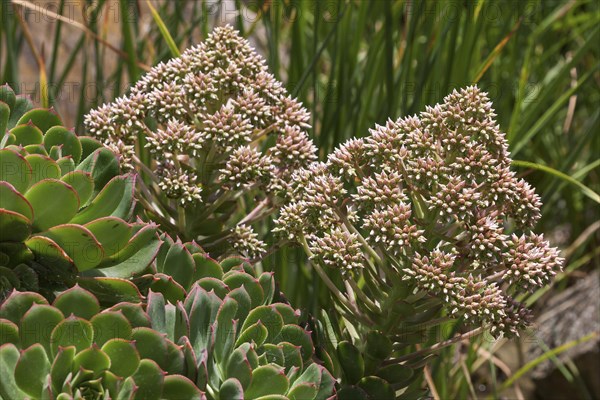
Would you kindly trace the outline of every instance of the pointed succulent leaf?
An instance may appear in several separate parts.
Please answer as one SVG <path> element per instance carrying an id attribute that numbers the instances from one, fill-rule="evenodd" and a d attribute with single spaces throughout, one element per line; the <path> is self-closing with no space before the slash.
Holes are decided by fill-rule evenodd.
<path id="1" fill-rule="evenodd" d="M 135 399 L 146 400 L 160 400 L 164 383 L 164 373 L 154 361 L 147 359 L 142 359 L 139 364 L 138 368 L 132 377 L 138 389 L 135 393 Z"/>
<path id="2" fill-rule="evenodd" d="M 267 328 L 260 320 L 255 323 L 248 326 L 241 331 L 240 335 L 237 339 L 235 345 L 236 347 L 241 345 L 243 343 L 256 343 L 257 346 L 261 346 L 265 342 L 267 338 L 269 333 Z"/>
<path id="3" fill-rule="evenodd" d="M 132 328 L 145 327 L 151 327 L 151 322 L 148 316 L 144 311 L 143 306 L 139 303 L 135 304 L 126 302 L 122 302 L 115 305 L 108 309 L 111 311 L 121 311 L 126 318 L 129 322 Z"/>
<path id="4" fill-rule="evenodd" d="M 221 280 L 214 278 L 210 277 L 206 277 L 199 280 L 197 282 L 198 285 L 208 292 L 213 290 L 218 297 L 222 299 L 227 295 L 230 291 L 229 287 Z"/>
<path id="5" fill-rule="evenodd" d="M 4 102 L 5 101 L 0 100 L 0 138 L 3 142 L 0 142 L 0 147 L 5 147 L 4 138 L 10 137 L 7 131 L 8 124 L 10 116 L 10 109 L 9 105 Z"/>
<path id="6" fill-rule="evenodd" d="M 217 313 L 214 334 L 215 336 L 214 341 L 215 345 L 214 349 L 215 359 L 218 364 L 223 364 L 227 357 L 231 352 L 233 348 L 236 336 L 237 323 L 234 319 L 238 306 L 237 301 L 230 297 L 225 297 Z"/>
<path id="7" fill-rule="evenodd" d="M 80 225 L 68 224 L 55 226 L 40 234 L 41 235 L 49 238 L 59 245 L 69 256 L 73 261 L 79 272 L 86 271 L 95 267 L 100 263 L 104 256 L 104 252 L 101 245 L 90 230 Z"/>
<path id="8" fill-rule="evenodd" d="M 279 313 L 282 316 L 284 324 L 293 324 L 298 323 L 299 311 L 293 309 L 290 305 L 282 303 L 273 303 L 272 305 Z"/>
<path id="9" fill-rule="evenodd" d="M 15 107 L 16 100 L 16 96 L 14 90 L 8 84 L 4 84 L 0 86 L 0 101 L 4 102 L 11 110 Z"/>
<path id="10" fill-rule="evenodd" d="M 240 321 L 244 321 L 247 317 L 251 309 L 251 300 L 250 296 L 246 290 L 244 286 L 234 289 L 230 292 L 229 292 L 228 296 L 236 300 L 238 307 L 235 319 L 236 318 Z"/>
<path id="11" fill-rule="evenodd" d="M 67 174 L 75 171 L 76 166 L 71 156 L 64 156 L 57 159 L 56 163 L 59 167 L 61 172 L 61 176 L 63 176 Z M 83 206 L 85 204 L 84 202 L 80 200 L 80 204 Z"/>
<path id="12" fill-rule="evenodd" d="M 17 347 L 11 343 L 0 345 L 0 348 L 0 368 L 0 375 L 3 379 L 0 379 L 0 397 L 7 399 L 19 399 L 25 397 L 25 395 L 18 386 L 15 380 L 14 372 L 20 356 L 20 353 Z"/>
<path id="13" fill-rule="evenodd" d="M 153 360 L 160 366 L 164 366 L 167 359 L 167 343 L 164 336 L 151 328 L 141 327 L 134 329 L 131 335 L 132 340 L 136 342 L 136 347 L 142 359 L 144 358 Z"/>
<path id="14" fill-rule="evenodd" d="M 246 388 L 249 386 L 252 379 L 252 371 L 253 369 L 249 361 L 247 356 L 247 352 L 240 348 L 235 349 L 229 358 L 226 370 L 226 376 L 237 379 L 242 386 L 242 387 Z"/>
<path id="15" fill-rule="evenodd" d="M 264 353 L 260 356 L 264 358 L 264 362 L 261 362 L 261 364 L 267 364 L 272 363 L 281 366 L 285 366 L 285 358 L 283 348 L 283 346 L 269 343 L 265 343 L 263 346 Z"/>
<path id="16" fill-rule="evenodd" d="M 110 371 L 120 377 L 128 377 L 134 374 L 138 367 L 141 359 L 136 347 L 135 342 L 119 338 L 115 338 L 105 342 L 101 349 L 110 358 Z"/>
<path id="17" fill-rule="evenodd" d="M 123 249 L 106 258 L 97 266 L 98 272 L 105 276 L 119 278 L 129 278 L 144 271 L 152 262 L 156 256 L 161 244 L 160 239 L 157 234 L 157 225 L 149 224 L 143 226 L 129 241 Z"/>
<path id="18" fill-rule="evenodd" d="M 212 277 L 218 279 L 222 279 L 224 273 L 222 268 L 220 264 L 211 258 L 207 255 L 195 253 L 192 255 L 194 260 L 195 266 L 195 270 L 194 281 L 207 277 Z"/>
<path id="19" fill-rule="evenodd" d="M 10 106 L 11 110 L 11 115 L 8 122 L 8 129 L 10 129 L 18 124 L 18 122 L 23 115 L 27 112 L 33 109 L 33 104 L 31 100 L 28 96 L 17 95 L 14 103 L 14 106 Z"/>
<path id="20" fill-rule="evenodd" d="M 0 181 L 5 181 L 11 184 L 18 192 L 23 193 L 26 191 L 29 186 L 30 179 L 32 172 L 31 167 L 22 155 L 10 149 L 0 149 Z"/>
<path id="21" fill-rule="evenodd" d="M 58 324 L 64 320 L 64 314 L 56 308 L 48 305 L 37 304 L 33 304 L 29 310 L 24 315 L 20 322 L 19 329 L 21 347 L 26 348 L 36 343 L 42 344 L 49 355 L 51 351 L 50 340 L 52 331 Z"/>
<path id="22" fill-rule="evenodd" d="M 33 229 L 30 220 L 22 214 L 4 209 L 0 209 L 0 241 L 19 242 L 26 240 L 30 235 Z"/>
<path id="23" fill-rule="evenodd" d="M 316 383 L 310 382 L 305 382 L 300 384 L 294 385 L 291 389 L 287 394 L 287 397 L 291 400 L 297 400 L 314 399 L 318 392 Z"/>
<path id="24" fill-rule="evenodd" d="M 168 251 L 164 258 L 157 263 L 157 271 L 172 276 L 175 281 L 179 283 L 182 287 L 186 288 L 191 285 L 195 268 L 195 264 L 191 254 L 181 243 L 174 243 L 168 247 Z"/>
<path id="25" fill-rule="evenodd" d="M 62 125 L 62 122 L 60 118 L 53 108 L 47 109 L 40 108 L 36 108 L 28 111 L 23 114 L 19 119 L 16 124 L 17 125 L 32 123 L 36 126 L 43 132 L 45 132 L 53 126 Z"/>
<path id="26" fill-rule="evenodd" d="M 18 125 L 11 129 L 10 132 L 15 138 L 14 144 L 23 146 L 27 146 L 33 144 L 38 144 L 42 143 L 43 135 L 42 131 L 36 126 L 32 124 L 21 124 L 23 125 Z"/>
<path id="27" fill-rule="evenodd" d="M 126 247 L 133 231 L 132 226 L 120 218 L 114 217 L 103 217 L 95 220 L 84 225 L 94 236 L 96 238 L 103 248 L 105 257 L 111 256 Z"/>
<path id="28" fill-rule="evenodd" d="M 93 327 L 94 335 L 94 343 L 100 346 L 102 346 L 109 341 L 113 339 L 131 339 L 132 328 L 129 322 L 122 312 L 105 310 L 101 313 L 95 315 L 90 320 Z"/>
<path id="29" fill-rule="evenodd" d="M 227 274 L 225 274 L 223 279 L 224 283 L 228 285 L 232 289 L 234 289 L 243 286 L 250 296 L 251 300 L 251 305 L 253 308 L 259 306 L 262 302 L 264 297 L 264 293 L 262 288 L 260 284 L 257 279 L 250 275 L 244 272 L 232 271 Z"/>
<path id="30" fill-rule="evenodd" d="M 57 325 L 52 331 L 51 336 L 51 343 L 52 355 L 56 355 L 59 347 L 74 346 L 78 352 L 90 346 L 93 341 L 93 328 L 90 322 L 74 316 L 70 316 Z"/>
<path id="31" fill-rule="evenodd" d="M 4 300 L 0 306 L 0 318 L 6 319 L 16 324 L 19 324 L 24 314 L 31 308 L 33 304 L 48 304 L 47 300 L 44 297 L 37 293 L 31 292 L 18 292 L 15 290 Z"/>
<path id="32" fill-rule="evenodd" d="M 30 180 L 30 185 L 34 185 L 39 182 L 45 179 L 52 179 L 56 180 L 61 178 L 61 169 L 55 161 L 49 157 L 39 154 L 30 154 L 24 157 L 31 167 L 32 173 Z"/>
<path id="33" fill-rule="evenodd" d="M 74 357 L 74 366 L 76 370 L 83 368 L 83 369 L 93 371 L 96 378 L 101 373 L 109 369 L 111 365 L 111 360 L 108 355 L 94 344 L 92 346 L 81 351 Z"/>
<path id="34" fill-rule="evenodd" d="M 72 371 L 73 370 L 72 365 L 76 354 L 76 350 L 74 346 L 67 347 L 60 347 L 52 363 L 50 375 L 52 383 L 52 386 L 55 392 L 59 392 L 62 390 L 64 382 Z"/>
<path id="35" fill-rule="evenodd" d="M 164 382 L 163 390 L 161 398 L 165 400 L 205 400 L 205 396 L 195 385 L 191 380 L 181 375 L 173 374 L 165 377 Z"/>
<path id="36" fill-rule="evenodd" d="M 181 374 L 185 373 L 185 359 L 184 354 L 180 345 L 177 345 L 172 341 L 165 337 L 165 341 L 167 346 L 166 359 L 163 365 L 159 365 L 166 373 L 171 374 Z"/>
<path id="37" fill-rule="evenodd" d="M 307 361 L 311 358 L 314 351 L 314 348 L 310 333 L 303 329 L 299 326 L 294 324 L 289 324 L 284 326 L 281 330 L 280 335 L 275 340 L 275 342 L 282 341 L 291 343 L 295 345 L 300 346 L 303 359 L 303 361 Z"/>
<path id="38" fill-rule="evenodd" d="M 23 155 L 26 156 L 32 154 L 36 154 L 48 157 L 49 156 L 42 144 L 31 144 L 23 147 L 24 153 Z"/>
<path id="39" fill-rule="evenodd" d="M 84 224 L 103 217 L 112 216 L 124 219 L 129 219 L 132 213 L 135 204 L 134 199 L 135 175 L 131 174 L 128 174 L 115 177 L 108 182 L 95 198 L 91 201 L 89 205 L 74 217 L 70 222 L 77 224 Z"/>
<path id="40" fill-rule="evenodd" d="M 271 342 L 279 335 L 284 325 L 282 316 L 273 306 L 259 306 L 251 311 L 242 326 L 241 330 L 242 334 L 251 325 L 259 321 L 265 326 L 268 331 L 267 341 Z"/>
<path id="41" fill-rule="evenodd" d="M 94 182 L 90 174 L 86 172 L 82 171 L 74 171 L 64 174 L 61 180 L 71 186 L 76 192 L 79 198 L 81 207 L 82 206 L 86 205 L 92 194 L 94 189 Z"/>
<path id="42" fill-rule="evenodd" d="M 50 364 L 46 352 L 41 344 L 36 343 L 23 351 L 15 367 L 14 373 L 15 381 L 19 388 L 28 395 L 34 398 L 40 398 L 46 381 L 46 377 L 50 371 Z"/>
<path id="43" fill-rule="evenodd" d="M 227 378 L 221 385 L 219 391 L 221 397 L 228 399 L 244 399 L 244 390 L 241 384 L 238 379 L 234 378 Z"/>
<path id="44" fill-rule="evenodd" d="M 61 148 L 62 156 L 71 156 L 76 164 L 80 163 L 82 152 L 82 145 L 74 132 L 69 130 L 62 126 L 54 126 L 47 130 L 43 138 L 43 142 L 46 149 L 48 152 L 54 146 L 60 146 Z"/>
<path id="45" fill-rule="evenodd" d="M 84 160 L 98 149 L 103 147 L 102 143 L 95 139 L 88 136 L 80 136 L 78 137 L 82 147 L 82 151 L 81 160 Z"/>
<path id="46" fill-rule="evenodd" d="M 19 330 L 16 324 L 6 319 L 0 319 L 0 346 L 9 343 L 16 344 L 14 345 L 19 345 L 20 341 L 19 336 Z"/>
<path id="47" fill-rule="evenodd" d="M 37 261 L 44 265 L 52 265 L 56 269 L 60 269 L 64 271 L 76 271 L 74 265 L 73 261 L 63 249 L 54 241 L 44 236 L 35 236 L 25 241 L 25 244 L 35 256 L 36 261 Z"/>
<path id="48" fill-rule="evenodd" d="M 73 218 L 79 208 L 79 200 L 76 191 L 69 185 L 61 181 L 54 179 L 46 179 L 36 183 L 25 193 L 25 197 L 32 206 L 34 213 L 33 225 L 36 230 L 43 231 L 54 226 L 66 223 Z"/>
<path id="49" fill-rule="evenodd" d="M 272 365 L 266 365 L 256 368 L 252 373 L 252 380 L 250 386 L 245 391 L 245 396 L 250 399 L 268 395 L 283 395 L 289 390 L 289 382 L 283 370 Z"/>
<path id="50" fill-rule="evenodd" d="M 258 279 L 264 293 L 263 304 L 269 304 L 272 302 L 275 291 L 275 282 L 273 276 L 273 272 L 265 272 L 260 275 Z"/>
<path id="51" fill-rule="evenodd" d="M 209 345 L 211 337 L 211 326 L 221 305 L 221 300 L 212 292 L 208 292 L 200 288 L 195 294 L 189 314 L 190 332 L 190 340 L 195 351 L 202 349 L 206 349 Z"/>
<path id="52" fill-rule="evenodd" d="M 150 287 L 152 291 L 163 294 L 166 299 L 171 303 L 175 303 L 184 299 L 186 294 L 185 289 L 174 280 L 171 276 L 160 273 L 158 273 L 153 276 L 153 281 Z"/>
<path id="53" fill-rule="evenodd" d="M 302 355 L 301 346 L 295 345 L 291 343 L 287 342 L 279 342 L 282 349 L 284 357 L 284 365 L 287 371 L 293 367 L 297 367 L 301 369 L 303 366 L 303 359 Z"/>
<path id="54" fill-rule="evenodd" d="M 94 193 L 97 194 L 106 186 L 108 182 L 119 174 L 119 162 L 116 155 L 105 147 L 100 147 L 90 154 L 77 166 L 76 170 L 81 170 L 90 173 L 95 183 Z"/>
<path id="55" fill-rule="evenodd" d="M 0 209 L 3 209 L 17 213 L 22 215 L 30 221 L 33 221 L 33 210 L 31 206 L 24 196 L 20 193 L 9 183 L 3 180 L 0 184 Z"/>
<path id="56" fill-rule="evenodd" d="M 142 296 L 135 284 L 128 280 L 118 278 L 102 277 L 81 277 L 77 279 L 77 283 L 83 288 L 93 293 L 100 303 L 104 305 L 112 305 L 121 302 L 138 302 L 141 300 Z"/>
<path id="57" fill-rule="evenodd" d="M 166 304 L 163 294 L 150 290 L 147 297 L 147 301 L 146 312 L 148 315 L 152 325 L 152 329 L 157 330 L 155 331 L 166 333 L 168 329 L 167 326 L 167 313 Z"/>

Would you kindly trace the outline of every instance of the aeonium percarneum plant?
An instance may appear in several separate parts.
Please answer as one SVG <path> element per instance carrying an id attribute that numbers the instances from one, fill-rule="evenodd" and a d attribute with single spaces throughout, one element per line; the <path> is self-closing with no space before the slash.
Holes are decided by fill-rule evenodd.
<path id="1" fill-rule="evenodd" d="M 192 243 L 184 244 L 166 240 L 157 261 L 159 271 L 143 302 L 120 302 L 103 310 L 96 296 L 77 285 L 59 294 L 51 304 L 38 293 L 12 291 L 7 299 L 0 303 L 0 346 L 1 364 L 0 396 L 5 399 L 38 398 L 115 399 L 287 399 L 326 400 L 333 394 L 335 381 L 328 371 L 315 357 L 311 333 L 299 326 L 299 312 L 289 305 L 276 301 L 277 293 L 272 273 L 257 274 L 253 266 L 240 258 L 228 258 L 219 263 L 207 256 Z M 173 271 L 173 277 L 162 274 Z"/>
<path id="2" fill-rule="evenodd" d="M 387 396 L 398 394 L 401 386 L 397 381 L 412 376 L 409 363 L 428 353 L 426 349 L 414 353 L 414 344 L 421 344 L 430 328 L 452 321 L 456 332 L 472 327 L 470 334 L 486 331 L 495 336 L 513 336 L 527 326 L 529 311 L 515 298 L 523 299 L 535 289 L 547 284 L 563 264 L 558 251 L 531 230 L 540 216 L 540 200 L 528 183 L 517 177 L 511 169 L 505 136 L 499 129 L 489 98 L 475 86 L 449 94 L 441 104 L 429 107 L 417 116 L 403 118 L 372 129 L 367 137 L 348 141 L 333 152 L 326 163 L 315 163 L 294 175 L 290 189 L 293 201 L 281 210 L 276 229 L 289 240 L 302 245 L 318 274 L 330 290 L 342 317 L 341 322 L 347 341 L 337 347 L 345 383 L 359 385 L 363 376 L 387 377 L 389 385 Z M 363 382 L 363 389 L 355 387 L 348 390 L 368 391 L 372 384 Z"/>
<path id="3" fill-rule="evenodd" d="M 160 223 L 163 230 L 186 241 L 196 240 L 214 256 L 234 252 L 252 258 L 259 258 L 267 248 L 250 226 L 279 208 L 282 200 L 278 193 L 294 171 L 316 159 L 316 149 L 304 130 L 308 127 L 309 114 L 268 71 L 264 61 L 245 40 L 229 26 L 218 28 L 202 43 L 187 50 L 179 57 L 157 65 L 134 86 L 128 95 L 90 112 L 84 119 L 88 132 L 103 141 L 121 157 L 124 164 L 139 171 L 143 178 L 139 182 L 141 201 L 149 217 Z"/>
<path id="4" fill-rule="evenodd" d="M 35 108 L 27 98 L 16 96 L 12 89 L 6 85 L 0 88 L 0 127 L 2 134 L 0 145 L 0 300 L 13 289 L 39 291 L 50 299 L 77 282 L 97 294 L 102 302 L 113 303 L 124 300 L 138 300 L 141 294 L 129 279 L 145 270 L 155 258 L 160 246 L 156 224 L 133 220 L 135 175 L 121 172 L 117 156 L 95 139 L 78 135 L 63 126 L 59 115 L 52 109 Z"/>

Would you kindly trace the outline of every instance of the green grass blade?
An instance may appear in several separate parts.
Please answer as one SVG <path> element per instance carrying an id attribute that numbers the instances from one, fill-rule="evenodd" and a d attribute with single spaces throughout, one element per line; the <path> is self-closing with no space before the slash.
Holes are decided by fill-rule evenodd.
<path id="1" fill-rule="evenodd" d="M 153 18 L 163 38 L 167 44 L 173 57 L 179 57 L 181 54 L 174 41 L 164 22 L 154 7 L 151 3 L 150 0 L 146 0 L 147 4 L 149 8 Z"/>
<path id="2" fill-rule="evenodd" d="M 578 187 L 582 193 L 596 202 L 600 204 L 600 196 L 591 189 L 575 179 L 568 175 L 562 172 L 547 166 L 531 162 L 519 160 L 513 160 L 512 165 L 519 167 L 530 168 L 546 172 L 558 178 Z"/>

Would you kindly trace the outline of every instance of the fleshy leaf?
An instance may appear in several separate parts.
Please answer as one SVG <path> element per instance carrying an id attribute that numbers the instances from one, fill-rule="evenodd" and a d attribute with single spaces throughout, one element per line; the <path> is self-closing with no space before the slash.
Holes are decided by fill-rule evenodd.
<path id="1" fill-rule="evenodd" d="M 19 324 L 21 319 L 26 312 L 30 309 L 33 304 L 48 304 L 47 300 L 44 297 L 37 293 L 31 292 L 18 292 L 14 290 L 7 299 L 3 301 L 0 307 L 0 318 L 6 319 L 16 324 Z"/>
<path id="2" fill-rule="evenodd" d="M 53 306 L 59 309 L 63 314 L 65 316 L 75 315 L 75 316 L 86 320 L 90 320 L 94 316 L 100 312 L 100 306 L 98 300 L 93 294 L 77 285 L 59 294 L 53 302 Z"/>
<path id="3" fill-rule="evenodd" d="M 102 346 L 102 351 L 107 354 L 111 361 L 110 370 L 112 372 L 118 376 L 123 377 L 131 376 L 138 368 L 140 361 L 140 357 L 134 342 L 122 339 L 115 338 L 108 341 Z"/>
<path id="4" fill-rule="evenodd" d="M 4 209 L 0 209 L 0 241 L 17 242 L 21 242 L 27 239 L 30 235 L 32 231 L 31 221 L 20 213 Z"/>
<path id="5" fill-rule="evenodd" d="M 24 393 L 20 390 L 15 381 L 14 372 L 21 353 L 14 344 L 8 343 L 0 346 L 0 365 L 0 390 L 0 397 L 7 399 L 18 399 L 24 397 Z"/>
<path id="6" fill-rule="evenodd" d="M 72 219 L 72 223 L 84 224 L 103 217 L 112 216 L 124 219 L 129 219 L 132 213 L 134 205 L 134 199 L 135 175 L 130 174 L 115 177 L 109 182 L 106 185 L 88 206 Z"/>
<path id="7" fill-rule="evenodd" d="M 9 183 L 20 193 L 24 193 L 29 186 L 30 179 L 32 172 L 31 168 L 23 156 L 12 150 L 8 149 L 2 149 L 0 152 L 0 181 L 5 181 Z"/>
<path id="8" fill-rule="evenodd" d="M 101 313 L 95 315 L 90 321 L 92 324 L 94 332 L 94 341 L 98 346 L 102 346 L 107 342 L 113 339 L 121 338 L 122 339 L 129 339 L 132 333 L 132 329 L 129 322 L 122 312 L 105 310 Z"/>
<path id="9" fill-rule="evenodd" d="M 80 225 L 70 224 L 55 226 L 40 234 L 49 238 L 59 245 L 69 256 L 73 261 L 77 269 L 81 272 L 91 269 L 99 265 L 103 258 L 104 252 L 100 244 L 89 230 Z"/>
<path id="10" fill-rule="evenodd" d="M 50 364 L 46 352 L 41 344 L 37 343 L 23 351 L 15 367 L 14 375 L 15 381 L 21 390 L 30 396 L 36 398 L 40 397 L 46 381 L 46 377 L 50 371 Z"/>
<path id="11" fill-rule="evenodd" d="M 26 348 L 36 343 L 42 344 L 49 355 L 51 351 L 50 342 L 51 334 L 53 330 L 58 324 L 64 320 L 64 315 L 56 308 L 48 305 L 34 304 L 25 314 L 21 320 L 19 332 L 20 333 L 21 347 Z"/>
<path id="12" fill-rule="evenodd" d="M 62 121 L 53 108 L 49 109 L 37 108 L 28 111 L 22 115 L 18 121 L 17 120 L 17 125 L 32 123 L 39 128 L 42 132 L 46 132 L 50 127 L 58 125 L 62 125 Z"/>
<path id="13" fill-rule="evenodd" d="M 24 157 L 30 166 L 32 171 L 32 175 L 30 179 L 30 185 L 34 185 L 39 182 L 45 179 L 52 179 L 56 180 L 61 178 L 61 169 L 54 160 L 49 157 L 43 155 L 37 154 L 31 154 Z"/>
<path id="14" fill-rule="evenodd" d="M 118 278 L 102 277 L 81 277 L 76 281 L 81 287 L 92 292 L 101 304 L 108 305 L 126 301 L 135 303 L 140 301 L 142 297 L 137 287 L 130 281 Z"/>
<path id="15" fill-rule="evenodd" d="M 25 193 L 25 197 L 32 206 L 34 213 L 34 219 L 33 224 L 35 229 L 39 231 L 43 231 L 47 229 L 67 222 L 72 219 L 79 209 L 79 200 L 76 191 L 70 186 L 62 181 L 51 179 L 47 179 L 39 182 L 34 185 Z"/>
<path id="16" fill-rule="evenodd" d="M 82 146 L 75 133 L 61 126 L 54 126 L 46 131 L 43 140 L 46 150 L 49 151 L 54 146 L 61 146 L 62 156 L 71 156 L 77 165 L 81 159 L 82 151 Z"/>
<path id="17" fill-rule="evenodd" d="M 90 174 L 86 172 L 82 171 L 73 171 L 64 175 L 61 179 L 64 182 L 68 184 L 77 192 L 80 202 L 81 206 L 85 205 L 91 197 L 94 189 L 94 182 Z"/>
<path id="18" fill-rule="evenodd" d="M 135 394 L 135 399 L 146 400 L 156 400 L 160 399 L 162 393 L 164 381 L 164 375 L 159 366 L 154 361 L 146 359 L 141 360 L 137 370 L 132 377 L 138 389 Z"/>
<path id="19" fill-rule="evenodd" d="M 93 328 L 91 322 L 72 316 L 64 320 L 52 330 L 51 337 L 52 354 L 56 356 L 59 346 L 63 347 L 70 346 L 75 346 L 78 352 L 90 346 L 93 341 Z"/>
<path id="20" fill-rule="evenodd" d="M 184 376 L 173 374 L 165 377 L 163 390 L 161 398 L 165 400 L 178 400 L 182 399 L 189 400 L 201 400 L 205 398 L 203 394 L 194 384 L 194 383 Z M 221 397 L 224 399 L 227 397 Z"/>
<path id="21" fill-rule="evenodd" d="M 289 382 L 282 369 L 277 368 L 271 365 L 264 366 L 261 366 L 255 369 L 252 373 L 252 380 L 250 385 L 245 392 L 245 397 L 252 399 L 253 398 L 257 398 L 263 396 L 277 394 L 284 395 L 287 391 L 289 387 Z"/>
<path id="22" fill-rule="evenodd" d="M 15 138 L 14 144 L 18 145 L 25 146 L 32 144 L 38 144 L 42 143 L 43 135 L 42 131 L 39 128 L 32 124 L 21 124 L 23 125 L 18 125 L 11 129 L 10 132 Z M 4 131 L 1 132 L 4 133 Z"/>
<path id="23" fill-rule="evenodd" d="M 33 210 L 31 206 L 24 196 L 20 193 L 8 182 L 2 181 L 0 184 L 0 208 L 18 213 L 22 215 L 32 222 L 33 219 Z"/>

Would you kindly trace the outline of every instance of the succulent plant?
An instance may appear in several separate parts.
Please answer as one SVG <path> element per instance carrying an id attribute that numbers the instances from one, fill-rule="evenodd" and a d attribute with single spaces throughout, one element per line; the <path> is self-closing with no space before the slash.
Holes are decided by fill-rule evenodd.
<path id="1" fill-rule="evenodd" d="M 295 200 L 281 210 L 276 229 L 288 239 L 302 245 L 317 272 L 331 291 L 348 328 L 337 351 L 349 392 L 366 392 L 358 386 L 362 373 L 376 375 L 386 368 L 410 370 L 424 353 L 414 351 L 414 344 L 431 344 L 428 334 L 443 324 L 457 332 L 470 326 L 480 333 L 486 330 L 495 336 L 516 336 L 528 323 L 528 310 L 515 298 L 525 298 L 536 288 L 546 285 L 561 268 L 563 261 L 558 251 L 532 229 L 540 214 L 540 200 L 531 187 L 511 170 L 507 142 L 495 121 L 495 115 L 488 97 L 475 86 L 451 93 L 439 104 L 416 116 L 399 119 L 373 129 L 367 137 L 348 141 L 330 155 L 327 163 L 316 163 L 294 174 L 291 195 Z M 379 361 L 367 368 L 366 356 L 369 352 L 369 336 L 384 344 Z M 405 384 L 392 379 L 390 387 L 397 392 Z M 398 371 L 390 376 L 400 378 L 413 374 Z"/>
<path id="2" fill-rule="evenodd" d="M 335 382 L 327 369 L 313 361 L 314 349 L 310 333 L 298 325 L 299 313 L 286 303 L 273 301 L 278 296 L 272 272 L 264 272 L 258 276 L 252 264 L 239 257 L 229 257 L 219 262 L 211 258 L 195 243 L 184 244 L 165 235 L 163 244 L 154 264 L 152 273 L 138 280 L 139 287 L 148 287 L 147 310 L 153 329 L 165 333 L 174 342 L 182 346 L 189 369 L 186 373 L 210 398 L 219 399 L 267 398 L 290 399 L 325 399 L 331 396 Z M 325 354 L 325 362 L 330 361 Z"/>
<path id="3" fill-rule="evenodd" d="M 151 322 L 139 303 L 122 303 L 101 312 L 99 302 L 90 292 L 76 286 L 57 296 L 51 306 L 44 297 L 36 293 L 13 291 L 0 307 L 0 350 L 1 364 L 0 397 L 9 400 L 25 399 L 163 399 L 167 400 L 204 399 L 204 395 L 192 381 L 182 375 L 186 370 L 183 352 L 173 341 L 150 328 Z"/>
<path id="4" fill-rule="evenodd" d="M 265 246 L 251 226 L 279 208 L 284 200 L 281 194 L 293 172 L 316 159 L 316 149 L 305 130 L 308 126 L 309 114 L 268 71 L 264 61 L 247 42 L 230 27 L 215 28 L 204 42 L 187 50 L 179 57 L 157 65 L 132 88 L 129 95 L 92 111 L 84 118 L 88 132 L 103 141 L 123 158 L 125 164 L 138 171 L 143 178 L 138 182 L 144 198 L 140 199 L 150 218 L 159 222 L 164 230 L 187 241 L 196 240 L 214 256 L 235 253 L 251 258 L 259 258 L 265 251 Z"/>
<path id="5" fill-rule="evenodd" d="M 160 246 L 156 224 L 131 221 L 135 202 L 134 194 L 135 174 L 121 174 L 117 156 L 93 138 L 79 136 L 62 126 L 61 118 L 51 109 L 35 109 L 22 98 L 18 98 L 7 85 L 0 89 L 0 123 L 3 135 L 0 145 L 0 287 L 4 296 L 11 288 L 39 291 L 51 298 L 55 291 L 65 290 L 76 282 L 98 294 L 102 302 L 133 300 L 140 297 L 136 287 L 126 279 L 143 271 L 153 260 Z"/>

